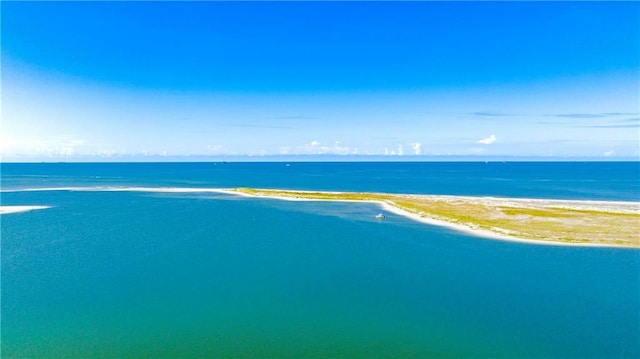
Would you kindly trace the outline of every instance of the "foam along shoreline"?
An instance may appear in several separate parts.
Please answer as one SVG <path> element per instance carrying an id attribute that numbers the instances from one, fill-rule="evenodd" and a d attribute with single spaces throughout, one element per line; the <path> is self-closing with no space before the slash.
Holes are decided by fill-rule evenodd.
<path id="1" fill-rule="evenodd" d="M 7 214 L 24 212 L 28 211 L 44 209 L 51 208 L 50 206 L 0 206 L 0 214 Z"/>
<path id="2" fill-rule="evenodd" d="M 292 201 L 321 201 L 366 202 L 378 204 L 385 210 L 426 224 L 446 227 L 480 237 L 521 242 L 551 245 L 626 247 L 640 247 L 640 203 L 631 202 L 560 200 L 428 195 L 411 195 L 376 193 L 331 192 L 237 188 L 232 190 L 223 190 L 224 193 L 253 197 L 269 198 Z"/>

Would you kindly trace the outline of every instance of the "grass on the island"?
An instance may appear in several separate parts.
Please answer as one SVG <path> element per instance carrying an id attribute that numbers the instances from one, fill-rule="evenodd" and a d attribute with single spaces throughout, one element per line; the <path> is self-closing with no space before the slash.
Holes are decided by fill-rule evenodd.
<path id="1" fill-rule="evenodd" d="M 481 198 L 432 196 L 349 192 L 317 192 L 237 188 L 237 192 L 259 196 L 275 196 L 311 200 L 370 201 L 383 202 L 410 213 L 416 214 L 421 217 L 439 220 L 464 226 L 471 229 L 480 229 L 516 238 L 567 243 L 586 243 L 631 246 L 640 246 L 640 213 L 617 212 L 609 208 L 605 210 L 554 207 L 543 203 L 523 202 L 517 205 L 496 199 L 489 200 Z"/>

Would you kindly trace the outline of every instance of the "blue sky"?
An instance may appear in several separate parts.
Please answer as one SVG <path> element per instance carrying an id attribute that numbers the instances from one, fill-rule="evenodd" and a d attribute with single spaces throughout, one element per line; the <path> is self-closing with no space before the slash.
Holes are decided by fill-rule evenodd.
<path id="1" fill-rule="evenodd" d="M 2 2 L 2 153 L 4 161 L 131 160 L 250 156 L 255 159 L 301 155 L 398 158 L 505 157 L 562 159 L 567 158 L 639 158 L 640 131 L 640 2 L 197 2 Z"/>

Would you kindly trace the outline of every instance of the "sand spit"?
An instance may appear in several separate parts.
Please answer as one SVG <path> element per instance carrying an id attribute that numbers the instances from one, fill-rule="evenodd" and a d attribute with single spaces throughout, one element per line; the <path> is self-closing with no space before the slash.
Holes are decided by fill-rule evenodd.
<path id="1" fill-rule="evenodd" d="M 640 203 L 632 202 L 557 200 L 484 197 L 427 195 L 410 195 L 375 193 L 329 192 L 237 188 L 231 191 L 224 190 L 225 193 L 285 200 L 305 201 L 309 200 L 320 201 L 368 202 L 377 204 L 386 210 L 426 224 L 442 226 L 483 237 L 503 240 L 552 245 L 627 247 L 640 247 Z"/>
<path id="2" fill-rule="evenodd" d="M 12 189 L 8 189 L 0 190 L 0 192 L 28 192 L 51 191 L 66 191 L 89 192 L 139 192 L 162 193 L 229 193 L 230 189 L 218 188 L 177 187 L 123 187 L 101 186 L 95 187 L 60 187 L 38 188 Z"/>
<path id="3" fill-rule="evenodd" d="M 23 212 L 34 210 L 44 209 L 51 208 L 50 206 L 0 206 L 0 214 L 7 214 Z"/>

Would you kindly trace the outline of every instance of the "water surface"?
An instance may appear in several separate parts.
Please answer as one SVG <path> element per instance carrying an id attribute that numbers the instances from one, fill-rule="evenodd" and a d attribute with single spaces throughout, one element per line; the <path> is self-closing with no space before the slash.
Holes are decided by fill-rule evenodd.
<path id="1" fill-rule="evenodd" d="M 366 203 L 290 202 L 215 194 L 47 191 L 39 192 L 2 192 L 2 205 L 50 205 L 47 209 L 2 216 L 2 355 L 7 358 L 150 357 L 318 358 L 393 357 L 615 358 L 640 356 L 640 251 L 631 249 L 544 246 L 484 239 L 418 223 L 389 213 L 384 221 L 374 220 L 380 208 Z M 518 196 L 522 197 L 633 200 L 637 199 L 636 164 L 575 164 L 576 168 L 554 170 L 553 163 L 542 172 L 540 163 L 492 172 L 477 164 L 293 164 L 287 168 L 284 164 L 90 164 L 2 165 L 2 188 L 117 185 L 212 187 L 257 186 L 261 187 Z"/>

